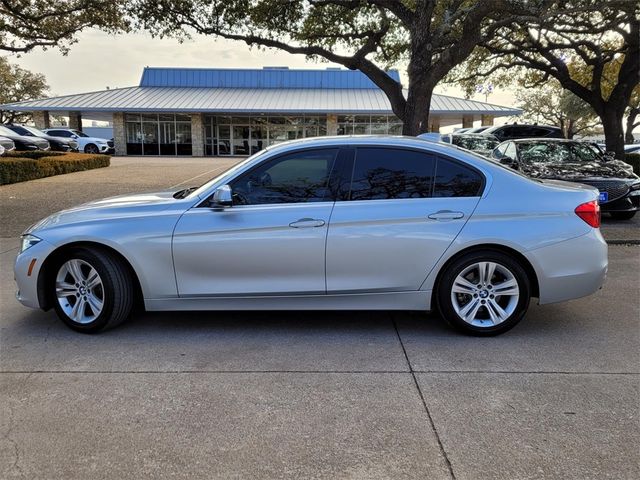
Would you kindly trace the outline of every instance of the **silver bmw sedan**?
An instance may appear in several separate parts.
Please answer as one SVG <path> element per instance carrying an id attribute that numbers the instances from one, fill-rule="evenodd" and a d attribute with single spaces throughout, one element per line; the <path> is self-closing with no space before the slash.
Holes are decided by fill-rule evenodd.
<path id="1" fill-rule="evenodd" d="M 599 231 L 600 219 L 597 189 L 573 183 L 533 180 L 463 149 L 408 137 L 371 137 L 326 137 L 289 142 L 262 151 L 198 188 L 121 196 L 92 202 L 52 215 L 29 228 L 22 237 L 22 246 L 15 265 L 19 301 L 30 308 L 54 309 L 63 322 L 79 332 L 96 332 L 116 325 L 129 317 L 135 302 L 143 303 L 146 310 L 439 310 L 443 318 L 463 333 L 492 336 L 509 330 L 525 316 L 532 297 L 545 304 L 586 296 L 601 288 L 607 272 L 607 247 Z"/>

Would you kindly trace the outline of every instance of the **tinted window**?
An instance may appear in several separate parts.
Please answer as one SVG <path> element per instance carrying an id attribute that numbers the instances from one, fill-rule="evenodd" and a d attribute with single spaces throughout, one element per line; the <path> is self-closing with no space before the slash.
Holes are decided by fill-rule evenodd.
<path id="1" fill-rule="evenodd" d="M 351 186 L 351 200 L 399 199 L 408 198 L 423 198 L 430 197 L 435 163 L 435 157 L 428 154 L 409 150 L 382 148 L 359 148 L 357 150 Z"/>
<path id="2" fill-rule="evenodd" d="M 335 160 L 337 149 L 324 149 L 297 152 L 286 155 L 264 163 L 237 178 L 231 185 L 233 196 L 234 204 L 244 205 L 313 202 L 322 201 L 331 197 L 328 187 L 328 182 Z"/>
<path id="3" fill-rule="evenodd" d="M 61 130 L 53 130 L 48 132 L 48 134 L 52 136 L 65 137 L 71 137 L 72 133 L 67 131 Z"/>
<path id="4" fill-rule="evenodd" d="M 450 161 L 439 157 L 436 168 L 434 191 L 433 197 L 463 197 L 478 196 L 483 183 L 483 180 L 480 174 L 469 168 L 456 162 Z"/>

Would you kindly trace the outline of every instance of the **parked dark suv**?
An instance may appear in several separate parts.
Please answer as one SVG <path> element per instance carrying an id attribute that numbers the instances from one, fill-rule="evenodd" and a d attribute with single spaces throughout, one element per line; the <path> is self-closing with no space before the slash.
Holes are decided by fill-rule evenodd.
<path id="1" fill-rule="evenodd" d="M 518 124 L 509 124 L 507 125 L 495 126 L 482 131 L 482 134 L 488 134 L 496 136 L 501 141 L 531 138 L 564 138 L 562 131 L 560 128 L 552 126 L 536 125 Z"/>
<path id="2" fill-rule="evenodd" d="M 597 144 L 570 140 L 546 139 L 520 139 L 520 140 L 502 142 L 492 153 L 492 158 L 503 164 L 521 172 L 532 178 L 570 181 L 589 185 L 597 188 L 600 192 L 599 201 L 602 211 L 610 213 L 614 219 L 625 220 L 631 219 L 640 208 L 640 178 L 634 174 L 630 165 L 604 154 Z"/>

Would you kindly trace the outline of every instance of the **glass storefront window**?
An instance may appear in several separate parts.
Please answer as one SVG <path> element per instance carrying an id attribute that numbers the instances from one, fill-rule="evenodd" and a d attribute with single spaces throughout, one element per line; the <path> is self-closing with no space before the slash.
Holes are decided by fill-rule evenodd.
<path id="1" fill-rule="evenodd" d="M 160 113 L 162 114 L 125 114 L 126 123 L 125 125 L 127 137 L 127 155 L 165 155 L 169 156 L 182 155 L 190 155 L 192 151 L 191 128 L 191 119 L 189 115 L 181 115 Z"/>
<path id="2" fill-rule="evenodd" d="M 257 152 L 270 145 L 290 140 L 327 135 L 327 115 L 321 115 L 258 115 L 254 116 L 206 115 L 204 119 L 204 147 L 205 155 L 249 155 Z M 154 113 L 137 114 L 125 113 L 127 144 L 127 154 L 132 155 L 192 155 L 191 116 L 186 114 Z M 400 135 L 402 130 L 402 124 L 394 115 L 338 115 L 337 135 L 380 134 Z"/>

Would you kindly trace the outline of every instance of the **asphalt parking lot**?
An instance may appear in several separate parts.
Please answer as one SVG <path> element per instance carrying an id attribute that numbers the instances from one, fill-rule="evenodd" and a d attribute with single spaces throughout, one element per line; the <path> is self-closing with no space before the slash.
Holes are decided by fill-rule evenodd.
<path id="1" fill-rule="evenodd" d="M 464 337 L 450 331 L 435 314 L 378 312 L 194 313 L 144 313 L 110 332 L 93 336 L 77 334 L 63 326 L 51 312 L 32 311 L 15 302 L 12 266 L 21 230 L 49 213 L 87 200 L 127 192 L 196 185 L 233 163 L 236 159 L 158 159 L 114 158 L 109 168 L 0 187 L 0 478 L 92 479 L 97 478 L 335 478 L 518 479 L 523 478 L 640 479 L 640 245 L 611 245 L 609 277 L 604 289 L 592 296 L 559 305 L 533 306 L 522 324 L 501 337 L 484 339 Z M 617 224 L 608 220 L 602 229 L 606 237 L 624 243 L 640 240 L 640 223 L 636 220 Z"/>

